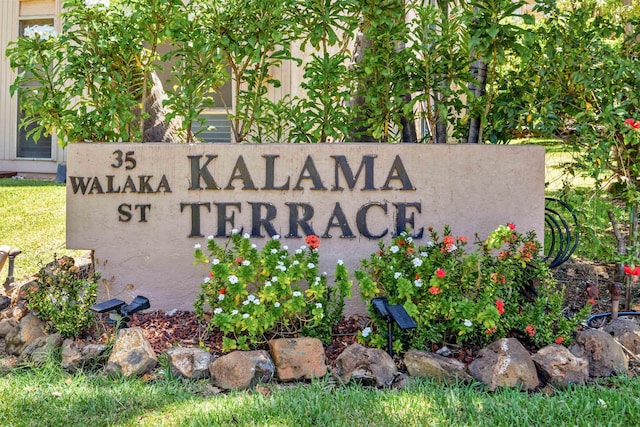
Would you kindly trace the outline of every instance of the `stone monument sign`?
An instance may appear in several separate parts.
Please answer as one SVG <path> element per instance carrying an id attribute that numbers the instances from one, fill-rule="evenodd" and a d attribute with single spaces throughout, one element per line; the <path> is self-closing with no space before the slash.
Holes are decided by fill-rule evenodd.
<path id="1" fill-rule="evenodd" d="M 259 247 L 271 236 L 278 235 L 292 251 L 303 245 L 306 235 L 319 235 L 321 268 L 331 274 L 337 260 L 343 260 L 352 273 L 359 265 L 359 261 L 376 250 L 378 239 L 387 239 L 408 228 L 419 245 L 429 241 L 428 227 L 432 227 L 441 234 L 445 225 L 449 225 L 454 234 L 483 239 L 498 225 L 513 221 L 521 231 L 534 230 L 542 236 L 544 216 L 544 148 L 536 146 L 382 144 L 166 144 L 80 143 L 68 145 L 67 204 L 67 248 L 95 250 L 96 266 L 104 275 L 100 298 L 118 298 L 129 301 L 136 295 L 148 296 L 154 309 L 190 309 L 206 272 L 202 265 L 193 265 L 193 248 L 196 243 L 205 247 L 207 236 L 225 241 L 234 229 L 249 234 Z M 347 312 L 358 310 L 358 302 L 347 302 Z"/>

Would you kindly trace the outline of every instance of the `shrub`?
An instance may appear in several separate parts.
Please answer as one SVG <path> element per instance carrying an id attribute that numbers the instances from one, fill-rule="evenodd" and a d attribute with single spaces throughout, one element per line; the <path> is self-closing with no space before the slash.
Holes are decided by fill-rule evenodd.
<path id="1" fill-rule="evenodd" d="M 211 315 L 208 325 L 209 329 L 219 329 L 223 334 L 223 351 L 256 347 L 272 337 L 282 337 L 302 335 L 316 337 L 326 342 L 331 336 L 332 326 L 341 320 L 345 297 L 350 297 L 351 282 L 346 268 L 341 261 L 337 262 L 335 270 L 336 287 L 328 287 L 326 273 L 319 273 L 319 237 L 311 235 L 306 238 L 306 244 L 290 254 L 286 246 L 282 246 L 278 236 L 273 236 L 260 251 L 251 241 L 248 234 L 240 235 L 235 229 L 224 246 L 220 245 L 210 236 L 207 242 L 208 257 L 199 244 L 195 246 L 196 263 L 210 264 L 208 275 L 203 281 L 200 292 L 194 304 L 196 315 L 205 320 Z"/>
<path id="2" fill-rule="evenodd" d="M 73 258 L 65 256 L 42 268 L 37 275 L 36 285 L 29 290 L 27 297 L 29 309 L 34 310 L 38 317 L 50 323 L 50 327 L 65 337 L 77 337 L 81 331 L 89 326 L 93 318 L 93 314 L 89 308 L 96 302 L 97 294 L 97 284 L 101 274 L 91 271 L 87 273 L 83 272 L 76 266 Z"/>
<path id="3" fill-rule="evenodd" d="M 523 235 L 515 231 L 515 225 L 500 226 L 472 253 L 465 252 L 467 241 L 466 236 L 454 236 L 446 226 L 442 238 L 432 230 L 431 239 L 424 247 L 417 247 L 406 232 L 394 238 L 389 245 L 380 242 L 378 251 L 362 262 L 362 269 L 355 272 L 364 300 L 386 295 L 390 304 L 402 304 L 418 325 L 416 329 L 398 332 L 393 345 L 396 353 L 411 348 L 429 348 L 431 344 L 454 343 L 468 345 L 483 345 L 490 341 L 510 335 L 526 338 L 535 346 L 541 346 L 554 341 L 567 343 L 588 309 L 572 318 L 565 318 L 562 312 L 563 290 L 559 291 L 539 250 L 540 246 L 532 232 Z M 370 305 L 374 327 L 360 332 L 359 340 L 364 343 L 382 347 L 386 342 L 384 321 L 376 317 Z"/>

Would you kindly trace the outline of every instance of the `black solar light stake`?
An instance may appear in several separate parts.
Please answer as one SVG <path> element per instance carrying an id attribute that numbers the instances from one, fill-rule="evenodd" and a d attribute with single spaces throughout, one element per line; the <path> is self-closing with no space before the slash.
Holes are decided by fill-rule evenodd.
<path id="1" fill-rule="evenodd" d="M 387 297 L 379 297 L 372 299 L 372 304 L 377 315 L 378 315 L 387 322 L 387 336 L 388 352 L 390 356 L 393 356 L 393 349 L 392 345 L 393 339 L 393 322 L 402 330 L 412 329 L 417 327 L 417 325 L 401 304 L 393 305 L 389 305 Z"/>
<path id="2" fill-rule="evenodd" d="M 104 313 L 108 312 L 110 316 L 109 323 L 118 324 L 120 328 L 125 328 L 128 326 L 126 322 L 130 319 L 130 315 L 142 310 L 150 308 L 150 303 L 147 297 L 141 296 L 136 296 L 131 304 L 125 305 L 126 303 L 119 299 L 113 299 L 93 305 L 89 309 L 97 313 Z"/>

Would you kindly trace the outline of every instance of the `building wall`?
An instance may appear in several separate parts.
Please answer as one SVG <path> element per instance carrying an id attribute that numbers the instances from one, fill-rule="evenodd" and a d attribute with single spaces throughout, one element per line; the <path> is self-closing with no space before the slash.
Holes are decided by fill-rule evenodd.
<path id="1" fill-rule="evenodd" d="M 59 1 L 53 0 L 0 0 L 0 171 L 6 171 L 17 172 L 24 175 L 56 174 L 57 164 L 65 161 L 65 153 L 57 145 L 55 138 L 53 137 L 51 159 L 17 159 L 17 152 L 18 126 L 17 97 L 11 97 L 9 89 L 15 77 L 15 73 L 11 70 L 9 61 L 6 57 L 6 51 L 8 43 L 16 40 L 19 32 L 19 20 L 25 19 L 54 18 L 55 27 L 59 31 L 60 24 L 55 17 L 59 15 L 60 7 Z"/>

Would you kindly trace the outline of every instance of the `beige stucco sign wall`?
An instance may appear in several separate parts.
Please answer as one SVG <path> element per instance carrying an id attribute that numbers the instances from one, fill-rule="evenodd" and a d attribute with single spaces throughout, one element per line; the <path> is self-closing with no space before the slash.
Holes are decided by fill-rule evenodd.
<path id="1" fill-rule="evenodd" d="M 234 229 L 250 234 L 259 246 L 276 233 L 292 251 L 303 245 L 306 234 L 315 234 L 321 237 L 320 256 L 322 269 L 332 274 L 336 260 L 342 259 L 353 273 L 360 260 L 376 250 L 378 239 L 387 239 L 410 226 L 416 242 L 424 244 L 429 238 L 428 226 L 440 232 L 448 224 L 455 235 L 466 235 L 473 242 L 475 233 L 482 239 L 500 224 L 515 222 L 519 230 L 534 230 L 542 236 L 544 213 L 544 148 L 531 146 L 379 144 L 255 145 L 231 144 L 73 144 L 68 147 L 67 211 L 67 247 L 77 249 L 94 249 L 98 269 L 103 272 L 102 298 L 119 298 L 127 301 L 139 294 L 149 298 L 154 309 L 190 309 L 206 272 L 201 265 L 193 265 L 193 247 L 198 243 L 205 247 L 207 235 L 223 239 Z M 358 310 L 358 304 L 350 303 L 348 311 Z"/>

